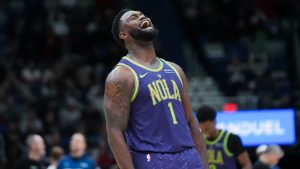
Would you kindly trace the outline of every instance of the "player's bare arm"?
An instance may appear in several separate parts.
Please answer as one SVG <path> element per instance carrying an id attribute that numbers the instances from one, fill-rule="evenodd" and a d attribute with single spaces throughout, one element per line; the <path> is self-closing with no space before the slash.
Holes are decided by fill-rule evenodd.
<path id="1" fill-rule="evenodd" d="M 170 62 L 176 69 L 179 73 L 183 83 L 183 88 L 182 99 L 185 113 L 186 119 L 188 123 L 193 139 L 195 145 L 197 150 L 199 153 L 205 165 L 205 168 L 209 169 L 208 168 L 208 162 L 206 145 L 204 140 L 203 135 L 200 129 L 197 121 L 193 114 L 193 113 L 190 102 L 189 97 L 187 93 L 187 79 L 182 69 L 179 65 Z"/>
<path id="2" fill-rule="evenodd" d="M 244 151 L 244 152 L 239 155 L 238 155 L 237 159 L 242 168 L 243 169 L 252 169 L 252 165 L 248 154 L 247 151 Z"/>
<path id="3" fill-rule="evenodd" d="M 133 163 L 129 149 L 125 141 L 125 132 L 128 123 L 130 106 L 132 93 L 134 86 L 134 79 L 132 73 L 126 68 L 121 66 L 117 66 L 108 76 L 106 80 L 104 98 L 104 107 L 108 137 L 108 141 L 111 149 L 120 168 L 121 169 L 134 169 Z"/>

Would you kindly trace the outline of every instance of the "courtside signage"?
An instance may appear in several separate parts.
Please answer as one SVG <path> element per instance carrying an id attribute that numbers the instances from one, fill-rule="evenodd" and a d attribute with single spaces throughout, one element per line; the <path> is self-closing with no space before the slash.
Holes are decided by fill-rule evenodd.
<path id="1" fill-rule="evenodd" d="M 256 146 L 262 144 L 295 144 L 295 117 L 293 109 L 277 109 L 275 110 L 264 110 L 238 111 L 234 113 L 230 113 L 218 112 L 217 119 L 217 128 L 225 129 L 240 136 L 245 146 Z"/>

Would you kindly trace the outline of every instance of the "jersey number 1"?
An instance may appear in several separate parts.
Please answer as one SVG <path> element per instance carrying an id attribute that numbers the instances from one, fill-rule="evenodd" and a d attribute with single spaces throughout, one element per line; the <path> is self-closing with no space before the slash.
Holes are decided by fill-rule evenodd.
<path id="1" fill-rule="evenodd" d="M 170 102 L 169 101 L 168 106 L 170 110 L 171 115 L 173 122 L 174 125 L 178 124 L 175 113 L 173 107 L 172 103 Z"/>

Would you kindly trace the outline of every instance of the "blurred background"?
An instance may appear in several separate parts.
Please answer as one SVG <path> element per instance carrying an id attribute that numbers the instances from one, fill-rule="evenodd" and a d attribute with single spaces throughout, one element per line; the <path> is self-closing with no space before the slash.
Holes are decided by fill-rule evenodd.
<path id="1" fill-rule="evenodd" d="M 25 139 L 28 134 L 38 133 L 45 139 L 47 150 L 56 145 L 63 147 L 67 153 L 70 136 L 76 131 L 82 131 L 87 137 L 88 151 L 102 168 L 110 168 L 115 162 L 107 145 L 103 107 L 103 86 L 107 74 L 126 52 L 113 39 L 110 32 L 113 17 L 122 7 L 140 10 L 150 17 L 160 31 L 156 46 L 158 56 L 176 63 L 183 67 L 189 79 L 189 93 L 194 111 L 203 104 L 208 104 L 220 111 L 251 110 L 291 108 L 295 112 L 292 119 L 296 121 L 294 129 L 299 128 L 300 92 L 300 1 L 295 0 L 132 0 L 0 0 L 0 159 L 2 168 L 11 168 L 12 164 L 26 153 Z M 285 156 L 280 162 L 281 169 L 287 169 L 300 158 L 299 131 L 295 130 L 296 140 L 282 145 L 285 151 Z M 254 152 L 255 145 L 248 148 L 252 161 L 256 160 Z"/>

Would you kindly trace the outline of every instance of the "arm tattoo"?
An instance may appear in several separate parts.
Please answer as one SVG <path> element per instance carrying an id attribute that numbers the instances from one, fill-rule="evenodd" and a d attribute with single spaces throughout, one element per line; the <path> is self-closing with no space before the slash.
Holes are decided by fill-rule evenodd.
<path id="1" fill-rule="evenodd" d="M 104 106 L 106 122 L 108 142 L 111 149 L 118 164 L 120 168 L 133 169 L 134 167 L 129 149 L 125 139 L 125 131 L 127 127 L 129 117 L 130 107 L 131 102 L 132 88 L 134 84 L 133 81 L 133 77 L 125 70 L 121 68 L 117 68 L 108 75 L 105 86 L 104 102 Z"/>
<path id="2" fill-rule="evenodd" d="M 105 108 L 106 120 L 108 124 L 112 127 L 114 126 L 119 127 L 124 131 L 127 125 L 127 122 L 129 117 L 129 113 L 128 113 L 130 105 L 130 92 L 131 90 L 129 86 L 129 80 L 127 79 L 122 78 L 117 80 L 112 79 L 108 79 L 105 89 L 105 101 L 106 99 Z"/>

